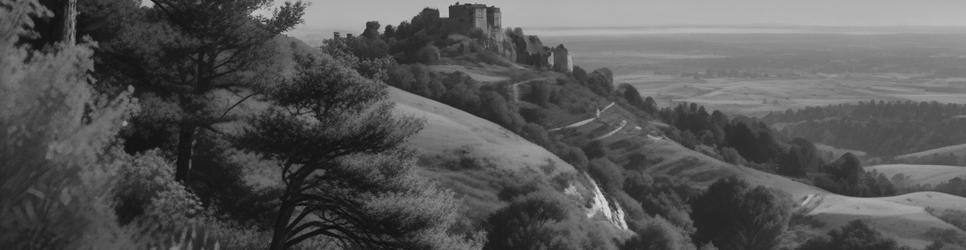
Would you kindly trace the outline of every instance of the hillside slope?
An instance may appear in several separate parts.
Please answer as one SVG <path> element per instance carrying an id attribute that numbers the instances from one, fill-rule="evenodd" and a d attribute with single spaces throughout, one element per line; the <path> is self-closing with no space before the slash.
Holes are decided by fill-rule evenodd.
<path id="1" fill-rule="evenodd" d="M 626 230 L 627 226 L 620 206 L 613 206 L 602 194 L 594 181 L 585 175 L 579 174 L 575 168 L 547 150 L 492 122 L 432 100 L 390 87 L 390 101 L 395 102 L 395 114 L 425 119 L 425 127 L 407 142 L 410 148 L 414 149 L 419 156 L 423 174 L 430 177 L 456 192 L 467 203 L 467 214 L 471 219 L 480 220 L 503 205 L 498 196 L 504 187 L 530 181 L 535 181 L 555 184 L 560 192 L 565 191 L 580 204 L 585 204 L 588 217 L 601 216 L 620 229 Z"/>

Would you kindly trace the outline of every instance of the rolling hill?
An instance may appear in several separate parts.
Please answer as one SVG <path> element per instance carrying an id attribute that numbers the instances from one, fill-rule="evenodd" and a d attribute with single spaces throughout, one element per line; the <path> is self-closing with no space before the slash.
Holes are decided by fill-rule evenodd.
<path id="1" fill-rule="evenodd" d="M 933 228 L 960 230 L 927 212 L 925 208 L 950 209 L 959 209 L 966 208 L 966 198 L 933 192 L 921 192 L 892 197 L 872 198 L 849 197 L 830 193 L 819 188 L 776 175 L 745 167 L 735 166 L 687 149 L 671 141 L 656 141 L 645 147 L 650 154 L 665 156 L 663 161 L 651 167 L 648 171 L 654 174 L 675 175 L 705 186 L 717 179 L 735 175 L 754 185 L 763 185 L 783 192 L 798 205 L 798 209 L 825 223 L 821 230 L 826 231 L 838 228 L 855 219 L 863 220 L 890 237 L 905 245 L 916 248 L 923 248 L 933 241 L 923 236 L 929 230 Z"/>
<path id="2" fill-rule="evenodd" d="M 811 216 L 826 224 L 818 229 L 821 233 L 841 227 L 850 221 L 858 219 L 868 223 L 887 236 L 896 240 L 901 244 L 916 248 L 922 248 L 932 243 L 932 239 L 923 235 L 932 228 L 956 230 L 961 233 L 965 232 L 927 212 L 925 208 L 946 209 L 966 209 L 966 198 L 934 192 L 920 192 L 891 197 L 869 198 L 850 197 L 835 194 L 814 186 L 785 177 L 742 166 L 733 165 L 687 148 L 674 141 L 659 135 L 653 135 L 656 131 L 646 128 L 642 130 L 625 129 L 603 140 L 610 150 L 608 157 L 618 164 L 625 164 L 629 154 L 642 153 L 652 160 L 652 164 L 643 171 L 653 176 L 663 175 L 672 176 L 690 182 L 695 187 L 704 188 L 719 179 L 736 176 L 753 185 L 761 185 L 781 191 L 790 200 L 796 204 L 796 210 Z M 569 132 L 575 134 L 587 134 L 594 136 L 618 127 L 621 120 L 632 120 L 621 107 L 617 106 L 611 111 L 604 114 L 596 121 Z"/>

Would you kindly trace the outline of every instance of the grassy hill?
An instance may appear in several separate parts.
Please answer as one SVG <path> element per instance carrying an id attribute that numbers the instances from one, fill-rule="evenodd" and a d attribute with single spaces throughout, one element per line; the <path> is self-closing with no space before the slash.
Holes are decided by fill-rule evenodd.
<path id="1" fill-rule="evenodd" d="M 508 186 L 534 181 L 553 186 L 559 191 L 569 190 L 568 195 L 580 204 L 584 204 L 589 217 L 601 216 L 620 228 L 627 229 L 619 206 L 611 206 L 594 182 L 585 175 L 579 174 L 575 168 L 547 150 L 494 123 L 438 102 L 390 87 L 390 100 L 396 104 L 395 111 L 398 115 L 417 117 L 425 120 L 425 128 L 407 142 L 418 154 L 422 173 L 456 192 L 467 204 L 467 216 L 472 220 L 482 220 L 490 213 L 504 205 L 499 196 L 500 192 Z"/>
<path id="2" fill-rule="evenodd" d="M 952 209 L 966 206 L 966 198 L 932 193 L 916 193 L 893 197 L 859 198 L 834 194 L 803 181 L 725 162 L 714 156 L 714 150 L 703 150 L 701 145 L 690 149 L 668 138 L 678 138 L 673 133 L 665 135 L 659 122 L 618 94 L 621 90 L 613 85 L 613 75 L 606 70 L 567 75 L 536 69 L 505 61 L 487 63 L 479 54 L 447 56 L 424 67 L 433 73 L 460 72 L 477 82 L 474 88 L 489 87 L 489 96 L 500 95 L 502 109 L 494 109 L 490 106 L 462 104 L 443 94 L 468 93 L 465 97 L 484 96 L 478 92 L 461 90 L 449 82 L 436 85 L 442 90 L 421 92 L 419 88 L 387 81 L 419 95 L 390 87 L 390 100 L 396 104 L 395 114 L 423 118 L 426 127 L 407 142 L 418 155 L 420 172 L 454 191 L 467 205 L 465 213 L 470 221 L 479 222 L 505 204 L 500 195 L 507 187 L 533 181 L 567 194 L 588 211 L 588 216 L 603 215 L 617 227 L 625 227 L 621 202 L 633 197 L 620 197 L 623 185 L 612 186 L 594 172 L 595 163 L 605 160 L 623 168 L 614 171 L 640 171 L 649 176 L 670 176 L 694 188 L 702 189 L 722 178 L 737 177 L 753 185 L 764 186 L 778 191 L 800 212 L 823 223 L 812 230 L 821 233 L 837 228 L 854 219 L 862 220 L 904 245 L 921 248 L 934 241 L 924 234 L 932 229 L 949 229 L 965 233 L 927 212 L 927 208 Z M 763 99 L 787 93 L 818 95 L 834 90 L 820 85 L 862 85 L 850 80 L 810 82 L 804 81 L 774 87 L 775 81 L 722 82 L 682 85 L 670 83 L 643 89 L 642 94 L 681 93 L 677 100 L 697 101 L 698 96 L 711 109 L 740 110 L 744 104 L 759 106 Z M 523 137 L 512 131 L 522 131 L 523 125 L 537 125 L 545 135 L 541 146 L 531 142 L 533 134 Z M 499 115 L 515 112 L 521 113 L 523 109 L 540 110 L 540 119 L 522 117 L 527 121 L 504 119 Z M 571 158 L 565 147 L 575 148 L 585 155 L 582 163 Z M 427 96 L 465 109 L 472 114 L 422 96 Z M 762 113 L 773 110 L 744 110 L 740 113 Z M 793 105 L 815 105 L 821 102 L 798 102 Z M 840 100 L 852 100 L 855 96 L 839 95 Z M 547 149 L 561 153 L 572 165 Z M 503 93 L 505 86 L 512 86 L 512 94 Z M 641 156 L 647 159 L 641 168 L 630 163 L 640 165 Z M 827 153 L 836 154 L 841 150 L 825 149 Z M 603 195 L 597 182 L 607 189 Z"/>
<path id="3" fill-rule="evenodd" d="M 966 167 L 938 165 L 895 164 L 889 164 L 887 165 L 882 165 L 866 167 L 867 170 L 873 170 L 884 174 L 890 178 L 898 174 L 902 174 L 908 178 L 907 185 L 923 185 L 927 184 L 933 186 L 957 177 L 966 176 Z"/>

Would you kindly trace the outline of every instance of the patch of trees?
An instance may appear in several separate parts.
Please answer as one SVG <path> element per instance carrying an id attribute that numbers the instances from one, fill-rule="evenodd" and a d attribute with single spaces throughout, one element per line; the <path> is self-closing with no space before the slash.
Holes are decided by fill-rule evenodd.
<path id="1" fill-rule="evenodd" d="M 792 137 L 800 137 L 836 147 L 861 150 L 876 156 L 893 156 L 932 149 L 966 142 L 966 132 L 959 128 L 966 126 L 966 119 L 960 117 L 966 113 L 966 105 L 958 104 L 944 104 L 936 102 L 889 101 L 872 101 L 849 104 L 830 105 L 823 107 L 811 107 L 768 114 L 762 119 L 770 123 L 789 123 L 781 132 Z"/>
<path id="2" fill-rule="evenodd" d="M 868 172 L 864 170 L 859 159 L 850 153 L 846 153 L 836 161 L 829 163 L 822 167 L 820 172 L 809 176 L 815 186 L 825 189 L 831 192 L 852 196 L 865 197 L 874 197 L 889 196 L 897 194 L 896 189 L 890 180 L 883 174 L 874 171 Z"/>
<path id="3" fill-rule="evenodd" d="M 857 196 L 877 196 L 894 195 L 896 191 L 890 180 L 883 175 L 873 172 L 865 172 L 859 160 L 853 154 L 847 154 L 835 162 L 827 163 L 821 158 L 813 143 L 803 138 L 788 139 L 760 120 L 744 117 L 730 118 L 719 110 L 710 113 L 702 106 L 693 103 L 678 105 L 672 108 L 667 108 L 659 110 L 659 116 L 675 128 L 667 132 L 669 137 L 690 148 L 694 148 L 698 145 L 706 145 L 715 149 L 714 156 L 719 156 L 725 161 L 738 164 L 745 163 L 754 168 L 787 176 L 808 179 L 816 185 L 836 193 Z"/>
<path id="4" fill-rule="evenodd" d="M 669 137 L 690 148 L 694 148 L 698 145 L 706 145 L 714 148 L 723 159 L 732 163 L 746 163 L 763 170 L 774 172 L 789 176 L 802 177 L 807 173 L 816 169 L 822 164 L 812 143 L 805 140 L 796 138 L 790 142 L 766 124 L 756 119 L 744 117 L 729 118 L 726 114 L 719 111 L 709 112 L 702 106 L 692 103 L 683 103 L 671 108 L 663 108 L 656 114 L 675 128 L 668 132 Z"/>
<path id="5" fill-rule="evenodd" d="M 613 72 L 607 68 L 602 68 L 592 71 L 587 77 L 587 81 L 580 81 L 591 90 L 599 95 L 604 96 L 612 96 L 615 89 Z"/>
<path id="6" fill-rule="evenodd" d="M 629 229 L 636 234 L 619 245 L 621 249 L 697 249 L 691 239 L 691 235 L 694 231 L 689 213 L 690 207 L 686 201 L 698 193 L 689 186 L 666 177 L 653 178 L 637 170 L 625 169 L 604 158 L 598 158 L 590 161 L 587 173 L 593 178 L 611 202 L 618 204 L 622 207 L 626 214 L 625 219 Z"/>
<path id="7" fill-rule="evenodd" d="M 649 96 L 645 98 L 643 98 L 636 88 L 629 84 L 623 83 L 618 86 L 618 91 L 620 96 L 632 106 L 648 114 L 657 114 L 659 109 L 658 108 L 655 99 Z"/>
<path id="8" fill-rule="evenodd" d="M 800 246 L 798 250 L 890 250 L 909 249 L 904 247 L 900 247 L 895 240 L 887 238 L 873 228 L 859 220 L 855 220 L 840 228 L 830 231 L 826 237 L 822 237 L 811 239 Z"/>

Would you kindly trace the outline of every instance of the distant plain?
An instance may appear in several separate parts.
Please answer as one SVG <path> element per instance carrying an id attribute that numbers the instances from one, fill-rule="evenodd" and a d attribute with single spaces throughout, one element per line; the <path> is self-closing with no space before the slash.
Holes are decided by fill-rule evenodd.
<path id="1" fill-rule="evenodd" d="M 731 113 L 760 116 L 774 111 L 824 105 L 874 100 L 936 101 L 946 103 L 966 103 L 966 43 L 966 34 L 958 31 L 914 30 L 904 29 L 892 33 L 887 29 L 830 28 L 820 29 L 780 28 L 706 28 L 696 29 L 659 29 L 535 30 L 548 46 L 564 43 L 575 56 L 575 63 L 589 71 L 601 67 L 607 67 L 615 71 L 615 82 L 632 84 L 645 96 L 655 97 L 660 105 L 665 106 L 680 102 L 694 102 Z"/>

